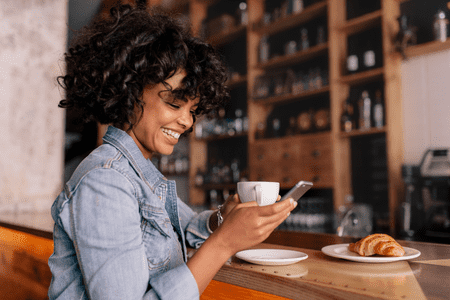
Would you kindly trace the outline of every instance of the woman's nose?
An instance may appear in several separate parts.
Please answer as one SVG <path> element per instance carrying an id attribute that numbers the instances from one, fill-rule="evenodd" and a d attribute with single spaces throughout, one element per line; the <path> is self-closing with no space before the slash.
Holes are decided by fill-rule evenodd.
<path id="1" fill-rule="evenodd" d="M 188 109 L 184 109 L 181 115 L 178 119 L 178 123 L 184 127 L 186 129 L 190 128 L 193 124 L 193 117 L 191 111 Z"/>

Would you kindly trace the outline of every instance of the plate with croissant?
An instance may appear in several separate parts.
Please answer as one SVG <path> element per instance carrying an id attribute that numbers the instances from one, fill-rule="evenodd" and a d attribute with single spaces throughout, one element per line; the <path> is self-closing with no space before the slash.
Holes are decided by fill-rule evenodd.
<path id="1" fill-rule="evenodd" d="M 407 247 L 403 247 L 392 237 L 386 234 L 373 234 L 363 238 L 355 243 L 345 244 L 330 245 L 322 248 L 322 252 L 327 255 L 338 258 L 359 262 L 379 263 L 413 259 L 421 255 L 420 251 Z"/>

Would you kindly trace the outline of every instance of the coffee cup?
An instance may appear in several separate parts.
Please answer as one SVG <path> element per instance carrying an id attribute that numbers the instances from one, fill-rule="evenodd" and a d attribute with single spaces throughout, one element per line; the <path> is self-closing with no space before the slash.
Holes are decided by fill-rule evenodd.
<path id="1" fill-rule="evenodd" d="M 279 182 L 255 181 L 247 181 L 243 182 L 237 182 L 237 192 L 242 203 L 247 202 L 256 201 L 259 206 L 263 206 L 270 205 L 276 202 L 277 198 L 278 198 L 280 185 Z"/>

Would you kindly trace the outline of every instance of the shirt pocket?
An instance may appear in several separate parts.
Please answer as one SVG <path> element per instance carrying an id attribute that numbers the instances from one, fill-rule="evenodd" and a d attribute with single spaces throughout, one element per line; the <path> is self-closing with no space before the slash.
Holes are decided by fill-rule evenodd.
<path id="1" fill-rule="evenodd" d="M 170 220 L 162 209 L 146 205 L 142 210 L 142 222 L 143 240 L 145 247 L 146 254 L 148 262 L 149 270 L 158 271 L 164 271 L 168 266 L 170 259 L 170 254 L 171 234 L 170 236 L 171 225 Z"/>

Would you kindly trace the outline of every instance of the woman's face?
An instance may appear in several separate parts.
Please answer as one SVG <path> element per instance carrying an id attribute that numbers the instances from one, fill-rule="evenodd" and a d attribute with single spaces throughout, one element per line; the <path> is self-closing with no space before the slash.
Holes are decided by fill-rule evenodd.
<path id="1" fill-rule="evenodd" d="M 180 135 L 193 126 L 193 115 L 197 107 L 198 103 L 197 99 L 185 101 L 178 99 L 174 99 L 170 91 L 165 91 L 168 89 L 161 83 L 158 85 L 144 89 L 143 96 L 144 108 L 143 106 L 142 116 L 134 126 L 128 133 L 136 143 L 143 154 L 145 158 L 151 158 L 153 154 L 158 154 L 169 155 L 173 152 L 173 148 L 177 143 Z M 186 74 L 184 71 L 180 71 L 166 81 L 173 89 L 177 88 Z"/>

